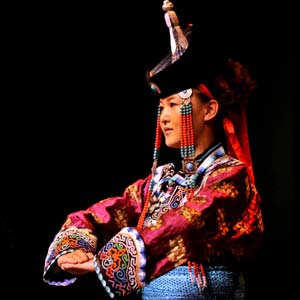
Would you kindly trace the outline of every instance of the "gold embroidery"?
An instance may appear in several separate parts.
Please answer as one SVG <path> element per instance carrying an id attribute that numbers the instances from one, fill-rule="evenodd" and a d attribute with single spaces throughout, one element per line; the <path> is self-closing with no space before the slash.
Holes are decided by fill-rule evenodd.
<path id="1" fill-rule="evenodd" d="M 259 230 L 262 231 L 264 230 L 264 224 L 262 216 L 262 213 L 260 209 L 258 213 L 257 212 L 258 226 Z"/>
<path id="2" fill-rule="evenodd" d="M 197 195 L 193 197 L 193 202 L 200 204 L 202 204 L 206 203 L 207 199 L 206 201 L 206 195 Z"/>
<path id="3" fill-rule="evenodd" d="M 227 167 L 221 167 L 213 171 L 210 175 L 211 177 L 215 177 L 219 175 L 219 174 L 223 174 L 225 172 L 231 172 L 233 168 L 231 167 L 225 166 Z"/>
<path id="4" fill-rule="evenodd" d="M 221 209 L 218 209 L 217 212 L 218 214 L 217 218 L 219 226 L 218 226 L 219 228 L 219 232 L 220 230 L 221 235 L 225 236 L 228 231 L 229 233 L 229 230 L 226 224 L 224 215 Z"/>
<path id="5" fill-rule="evenodd" d="M 114 217 L 116 224 L 119 226 L 117 227 L 123 228 L 121 227 L 126 227 L 128 226 L 126 216 L 125 218 L 124 210 L 118 209 L 117 208 L 114 212 L 113 219 Z"/>
<path id="6" fill-rule="evenodd" d="M 232 228 L 236 231 L 240 232 L 240 234 L 245 234 L 243 233 L 247 234 L 251 232 L 251 230 L 249 226 L 249 225 L 242 221 L 239 222 Z"/>
<path id="7" fill-rule="evenodd" d="M 155 226 L 154 224 L 149 228 L 152 230 L 156 230 L 161 227 L 163 223 L 162 224 L 162 219 L 160 218 L 155 222 Z"/>
<path id="8" fill-rule="evenodd" d="M 198 210 L 185 206 L 181 209 L 180 213 L 187 221 L 187 222 L 192 223 L 196 226 L 194 227 L 198 229 L 205 225 L 203 220 L 200 218 L 201 214 L 202 213 Z"/>
<path id="9" fill-rule="evenodd" d="M 174 262 L 174 265 L 175 267 L 183 264 L 187 262 L 186 255 L 186 250 L 182 237 L 178 237 L 177 239 L 169 241 L 169 245 L 171 249 L 171 250 L 168 255 L 168 259 L 172 262 Z"/>
<path id="10" fill-rule="evenodd" d="M 218 191 L 228 195 L 228 196 L 233 198 L 237 196 L 238 194 L 238 190 L 235 185 L 229 182 L 221 181 L 217 181 L 212 185 L 213 189 L 217 190 Z"/>
<path id="11" fill-rule="evenodd" d="M 131 186 L 127 187 L 126 192 L 127 196 L 131 198 L 135 199 L 136 202 L 139 203 L 141 202 L 141 200 L 140 196 L 138 192 L 138 187 L 135 185 L 129 185 Z"/>
<path id="12" fill-rule="evenodd" d="M 103 219 L 98 217 L 95 213 L 91 212 L 89 212 L 89 217 L 90 215 L 93 221 L 94 219 L 97 224 L 101 224 L 104 223 Z"/>

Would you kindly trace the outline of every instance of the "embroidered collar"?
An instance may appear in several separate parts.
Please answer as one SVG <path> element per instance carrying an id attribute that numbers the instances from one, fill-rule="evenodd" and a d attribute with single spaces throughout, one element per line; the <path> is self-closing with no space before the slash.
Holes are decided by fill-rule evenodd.
<path id="1" fill-rule="evenodd" d="M 161 192 L 165 191 L 177 185 L 179 185 L 185 188 L 194 188 L 201 183 L 203 175 L 209 166 L 219 157 L 225 155 L 225 151 L 221 143 L 218 143 L 208 149 L 202 154 L 196 158 L 197 168 L 196 172 L 189 174 L 185 173 L 181 170 L 176 173 L 175 169 L 175 165 L 172 163 L 166 164 L 157 168 L 154 176 L 152 179 L 153 189 L 153 193 L 156 197 L 160 197 Z"/>

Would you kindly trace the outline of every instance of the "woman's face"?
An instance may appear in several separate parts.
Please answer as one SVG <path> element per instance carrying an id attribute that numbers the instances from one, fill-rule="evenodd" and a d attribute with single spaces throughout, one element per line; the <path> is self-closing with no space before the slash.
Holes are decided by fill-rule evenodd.
<path id="1" fill-rule="evenodd" d="M 177 94 L 172 95 L 167 97 L 160 100 L 160 107 L 161 111 L 160 118 L 160 125 L 165 138 L 165 142 L 168 147 L 175 148 L 180 148 L 180 142 L 181 126 L 180 128 L 181 118 L 180 111 L 183 99 Z M 201 128 L 203 127 L 205 110 L 205 104 L 200 99 L 199 94 L 194 91 L 190 99 L 192 105 L 193 123 L 195 143 L 201 135 Z"/>

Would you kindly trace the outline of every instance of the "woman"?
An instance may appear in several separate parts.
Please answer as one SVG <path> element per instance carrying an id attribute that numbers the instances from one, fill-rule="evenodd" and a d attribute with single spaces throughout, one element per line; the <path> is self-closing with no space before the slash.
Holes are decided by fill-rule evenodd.
<path id="1" fill-rule="evenodd" d="M 143 299 L 244 299 L 243 267 L 253 258 L 259 246 L 263 230 L 259 195 L 255 187 L 245 119 L 245 105 L 255 85 L 247 70 L 241 64 L 230 59 L 216 64 L 216 58 L 211 65 L 207 64 L 207 58 L 198 60 L 197 46 L 187 39 L 188 34 L 181 31 L 172 4 L 165 0 L 166 20 L 175 45 L 170 56 L 150 72 L 148 79 L 150 86 L 160 97 L 152 172 L 147 178 L 138 180 L 126 188 L 123 194 L 102 200 L 83 210 L 70 214 L 50 245 L 46 259 L 43 277 L 45 282 L 51 285 L 69 285 L 74 283 L 78 277 L 94 271 L 110 297 L 122 299 L 138 295 Z M 179 166 L 171 162 L 159 166 L 162 135 L 167 147 L 179 149 L 182 162 Z M 201 64 L 201 72 L 191 72 L 191 68 L 197 66 L 198 70 Z"/>

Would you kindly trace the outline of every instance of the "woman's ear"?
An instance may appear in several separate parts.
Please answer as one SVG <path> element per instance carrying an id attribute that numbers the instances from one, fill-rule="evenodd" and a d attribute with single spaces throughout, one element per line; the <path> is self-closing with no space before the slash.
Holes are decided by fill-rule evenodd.
<path id="1" fill-rule="evenodd" d="M 219 108 L 219 103 L 215 99 L 211 99 L 207 104 L 206 102 L 206 110 L 204 120 L 207 121 L 211 120 L 217 115 Z"/>

